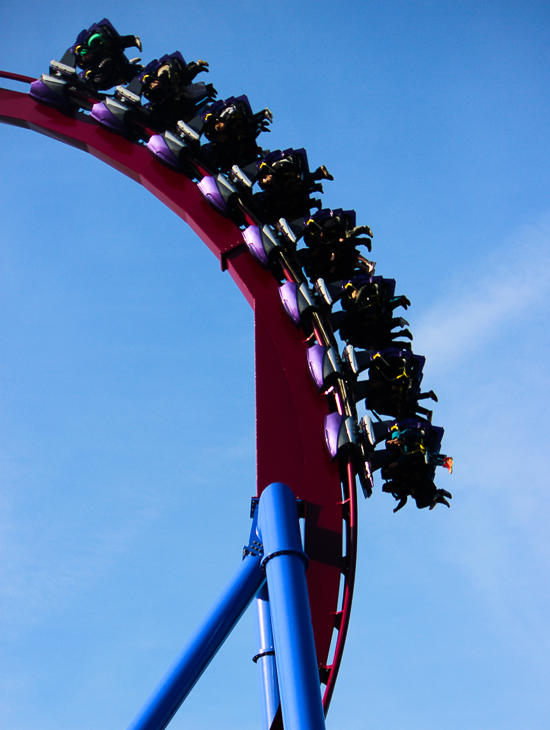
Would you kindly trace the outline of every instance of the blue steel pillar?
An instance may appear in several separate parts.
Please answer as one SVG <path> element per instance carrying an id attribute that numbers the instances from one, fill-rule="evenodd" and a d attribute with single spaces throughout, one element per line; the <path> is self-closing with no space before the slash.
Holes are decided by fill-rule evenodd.
<path id="1" fill-rule="evenodd" d="M 276 662 L 273 641 L 270 606 L 267 587 L 264 585 L 257 596 L 256 604 L 257 608 L 256 615 L 256 643 L 258 652 L 254 658 L 258 668 L 262 717 L 262 730 L 270 730 L 280 703 L 277 675 Z"/>
<path id="2" fill-rule="evenodd" d="M 127 730 L 163 730 L 168 724 L 177 710 L 235 626 L 265 581 L 265 577 L 261 567 L 261 557 L 249 553 L 242 562 L 238 570 L 199 628 L 159 684 Z"/>
<path id="3" fill-rule="evenodd" d="M 272 625 L 284 730 L 324 730 L 325 723 L 320 691 L 320 685 L 305 573 L 307 557 L 303 552 L 295 497 L 290 488 L 281 483 L 274 483 L 267 487 L 260 498 L 258 524 L 264 547 L 264 557 L 262 564 L 266 572 L 271 611 Z"/>

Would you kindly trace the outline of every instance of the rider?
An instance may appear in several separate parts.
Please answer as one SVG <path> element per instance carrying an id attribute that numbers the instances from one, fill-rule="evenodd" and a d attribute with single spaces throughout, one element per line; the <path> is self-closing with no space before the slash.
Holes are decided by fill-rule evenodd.
<path id="1" fill-rule="evenodd" d="M 212 84 L 193 83 L 193 79 L 201 72 L 208 72 L 208 62 L 201 60 L 196 62 L 186 63 L 181 53 L 176 51 L 148 64 L 139 78 L 141 82 L 141 93 L 149 102 L 148 107 L 151 113 L 160 121 L 167 126 L 174 125 L 178 120 L 188 121 L 197 114 L 197 110 L 209 100 L 214 98 L 217 93 Z"/>
<path id="2" fill-rule="evenodd" d="M 268 126 L 273 118 L 268 108 L 257 114 L 253 114 L 248 98 L 244 95 L 215 102 L 206 109 L 201 116 L 204 122 L 202 131 L 208 142 L 205 148 L 210 159 L 222 171 L 228 170 L 235 164 L 242 168 L 247 166 L 262 157 L 263 151 L 258 145 L 256 139 L 262 131 L 270 131 Z"/>
<path id="3" fill-rule="evenodd" d="M 361 256 L 356 246 L 365 245 L 370 252 L 372 232 L 369 226 L 355 226 L 356 216 L 355 211 L 338 209 L 322 209 L 314 214 L 307 222 L 302 235 L 307 248 L 302 255 L 305 271 L 312 280 L 323 279 L 327 284 L 341 279 L 351 279 L 358 270 L 363 272 L 369 270 L 368 261 Z M 361 234 L 366 234 L 369 238 L 361 238 Z"/>
<path id="4" fill-rule="evenodd" d="M 121 36 L 110 22 L 105 18 L 79 34 L 75 43 L 70 49 L 76 58 L 76 65 L 84 70 L 83 78 L 97 90 L 106 90 L 116 85 L 128 83 L 139 73 L 141 67 L 129 61 L 123 50 L 130 47 L 137 47 L 141 52 L 142 48 L 140 36 L 130 35 Z"/>
<path id="5" fill-rule="evenodd" d="M 312 207 L 321 208 L 320 200 L 314 200 L 309 197 L 312 192 L 323 192 L 322 185 L 315 182 L 323 179 L 330 180 L 334 179 L 325 166 L 320 166 L 313 172 L 309 171 L 306 149 L 289 149 L 282 151 L 275 151 L 267 154 L 258 166 L 259 173 L 258 183 L 262 191 L 254 196 L 267 223 L 276 221 L 282 217 L 292 220 L 309 215 Z"/>
<path id="6" fill-rule="evenodd" d="M 442 428 L 434 426 L 425 419 L 409 418 L 392 424 L 386 442 L 386 450 L 377 453 L 382 463 L 381 475 L 386 482 L 383 487 L 383 491 L 391 493 L 399 502 L 395 512 L 402 508 L 407 501 L 408 496 L 413 496 L 419 509 L 427 506 L 431 509 L 440 503 L 450 506 L 447 499 L 453 496 L 445 490 L 437 488 L 434 483 L 436 466 L 443 465 L 452 472 L 453 458 L 440 453 L 441 442 L 444 432 Z"/>

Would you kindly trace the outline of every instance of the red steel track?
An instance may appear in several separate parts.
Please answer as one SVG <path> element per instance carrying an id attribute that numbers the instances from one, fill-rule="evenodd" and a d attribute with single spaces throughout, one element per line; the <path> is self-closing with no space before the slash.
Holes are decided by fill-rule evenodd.
<path id="1" fill-rule="evenodd" d="M 337 463 L 331 463 L 324 441 L 324 418 L 328 411 L 326 400 L 319 395 L 309 375 L 302 332 L 294 328 L 280 304 L 277 283 L 270 273 L 260 267 L 245 248 L 239 228 L 213 210 L 203 199 L 195 184 L 183 175 L 164 167 L 142 146 L 103 129 L 82 112 L 65 113 L 38 103 L 26 94 L 0 88 L 0 122 L 33 130 L 88 152 L 142 185 L 187 223 L 218 259 L 223 270 L 227 270 L 254 311 L 257 463 L 257 495 L 272 482 L 283 481 L 306 503 L 306 551 L 310 560 L 307 578 L 318 664 L 325 669 L 324 680 L 327 685 L 324 698 L 325 714 L 328 709 L 343 651 L 351 607 L 355 567 L 357 523 L 356 514 L 355 479 L 352 468 L 348 465 L 344 500 Z M 26 82 L 34 79 L 0 71 L 0 77 Z M 346 577 L 342 607 L 337 604 L 342 573 Z M 329 662 L 330 644 L 335 630 L 338 634 L 334 656 Z M 344 525 L 346 529 L 347 556 L 342 557 Z"/>

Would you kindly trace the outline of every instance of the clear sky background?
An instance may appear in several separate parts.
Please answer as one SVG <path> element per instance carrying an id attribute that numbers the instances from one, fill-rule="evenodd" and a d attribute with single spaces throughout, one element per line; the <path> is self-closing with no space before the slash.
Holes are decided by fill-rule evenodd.
<path id="1" fill-rule="evenodd" d="M 21 1 L 0 8 L 0 69 L 37 77 L 66 50 L 81 29 L 105 16 L 122 32 L 141 35 L 144 61 L 178 49 L 188 60 L 207 59 L 219 97 L 247 93 L 255 111 L 269 105 L 274 115 L 273 132 L 260 138 L 268 149 L 306 146 L 312 167 L 325 163 L 336 179 L 325 185 L 325 205 L 354 209 L 375 234 L 372 257 L 413 303 L 408 312 L 415 352 L 426 355 L 425 384 L 440 395 L 433 422 L 445 427 L 444 451 L 455 456 L 455 474 L 441 473 L 437 484 L 453 493 L 452 508 L 418 511 L 413 502 L 395 516 L 393 499 L 377 488 L 371 500 L 361 502 L 357 587 L 347 647 L 327 726 L 349 730 L 510 730 L 547 727 L 549 713 L 549 465 L 550 123 L 550 7 L 545 1 L 253 1 L 45 3 Z M 249 499 L 254 491 L 253 315 L 227 274 L 186 226 L 143 189 L 90 156 L 27 130 L 0 126 L 1 164 L 1 578 L 0 719 L 6 730 L 124 730 L 237 566 L 249 529 Z M 173 721 L 172 728 L 244 730 L 260 727 L 252 616 L 246 616 Z"/>

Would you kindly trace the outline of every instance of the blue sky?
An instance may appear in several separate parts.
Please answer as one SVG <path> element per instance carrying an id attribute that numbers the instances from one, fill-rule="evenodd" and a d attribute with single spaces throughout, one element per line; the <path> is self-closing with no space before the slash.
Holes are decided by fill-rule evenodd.
<path id="1" fill-rule="evenodd" d="M 357 209 L 358 222 L 372 226 L 378 273 L 397 279 L 399 291 L 409 296 L 414 351 L 427 356 L 425 383 L 439 394 L 433 422 L 446 428 L 444 450 L 455 457 L 455 474 L 441 473 L 438 485 L 453 492 L 452 508 L 419 511 L 411 504 L 394 516 L 392 498 L 379 490 L 361 505 L 358 578 L 348 644 L 326 727 L 501 730 L 542 728 L 549 718 L 549 452 L 545 438 L 550 426 L 548 304 L 550 291 L 549 6 L 543 2 L 243 2 L 95 3 L 93 11 L 64 1 L 52 6 L 24 1 L 0 8 L 0 68 L 36 77 L 72 43 L 79 30 L 106 15 L 121 32 L 141 35 L 144 61 L 178 48 L 188 60 L 205 58 L 220 97 L 247 93 L 256 111 L 269 105 L 275 118 L 265 148 L 307 147 L 311 165 L 326 164 L 336 181 L 325 184 L 325 205 Z M 1 126 L 1 287 L 1 611 L 0 716 L 9 730 L 125 728 L 235 568 L 249 530 L 248 507 L 254 488 L 253 315 L 229 278 L 185 225 L 143 189 L 89 156 L 29 131 Z M 173 728 L 257 728 L 259 719 L 251 616 L 246 616 L 172 723 Z"/>

